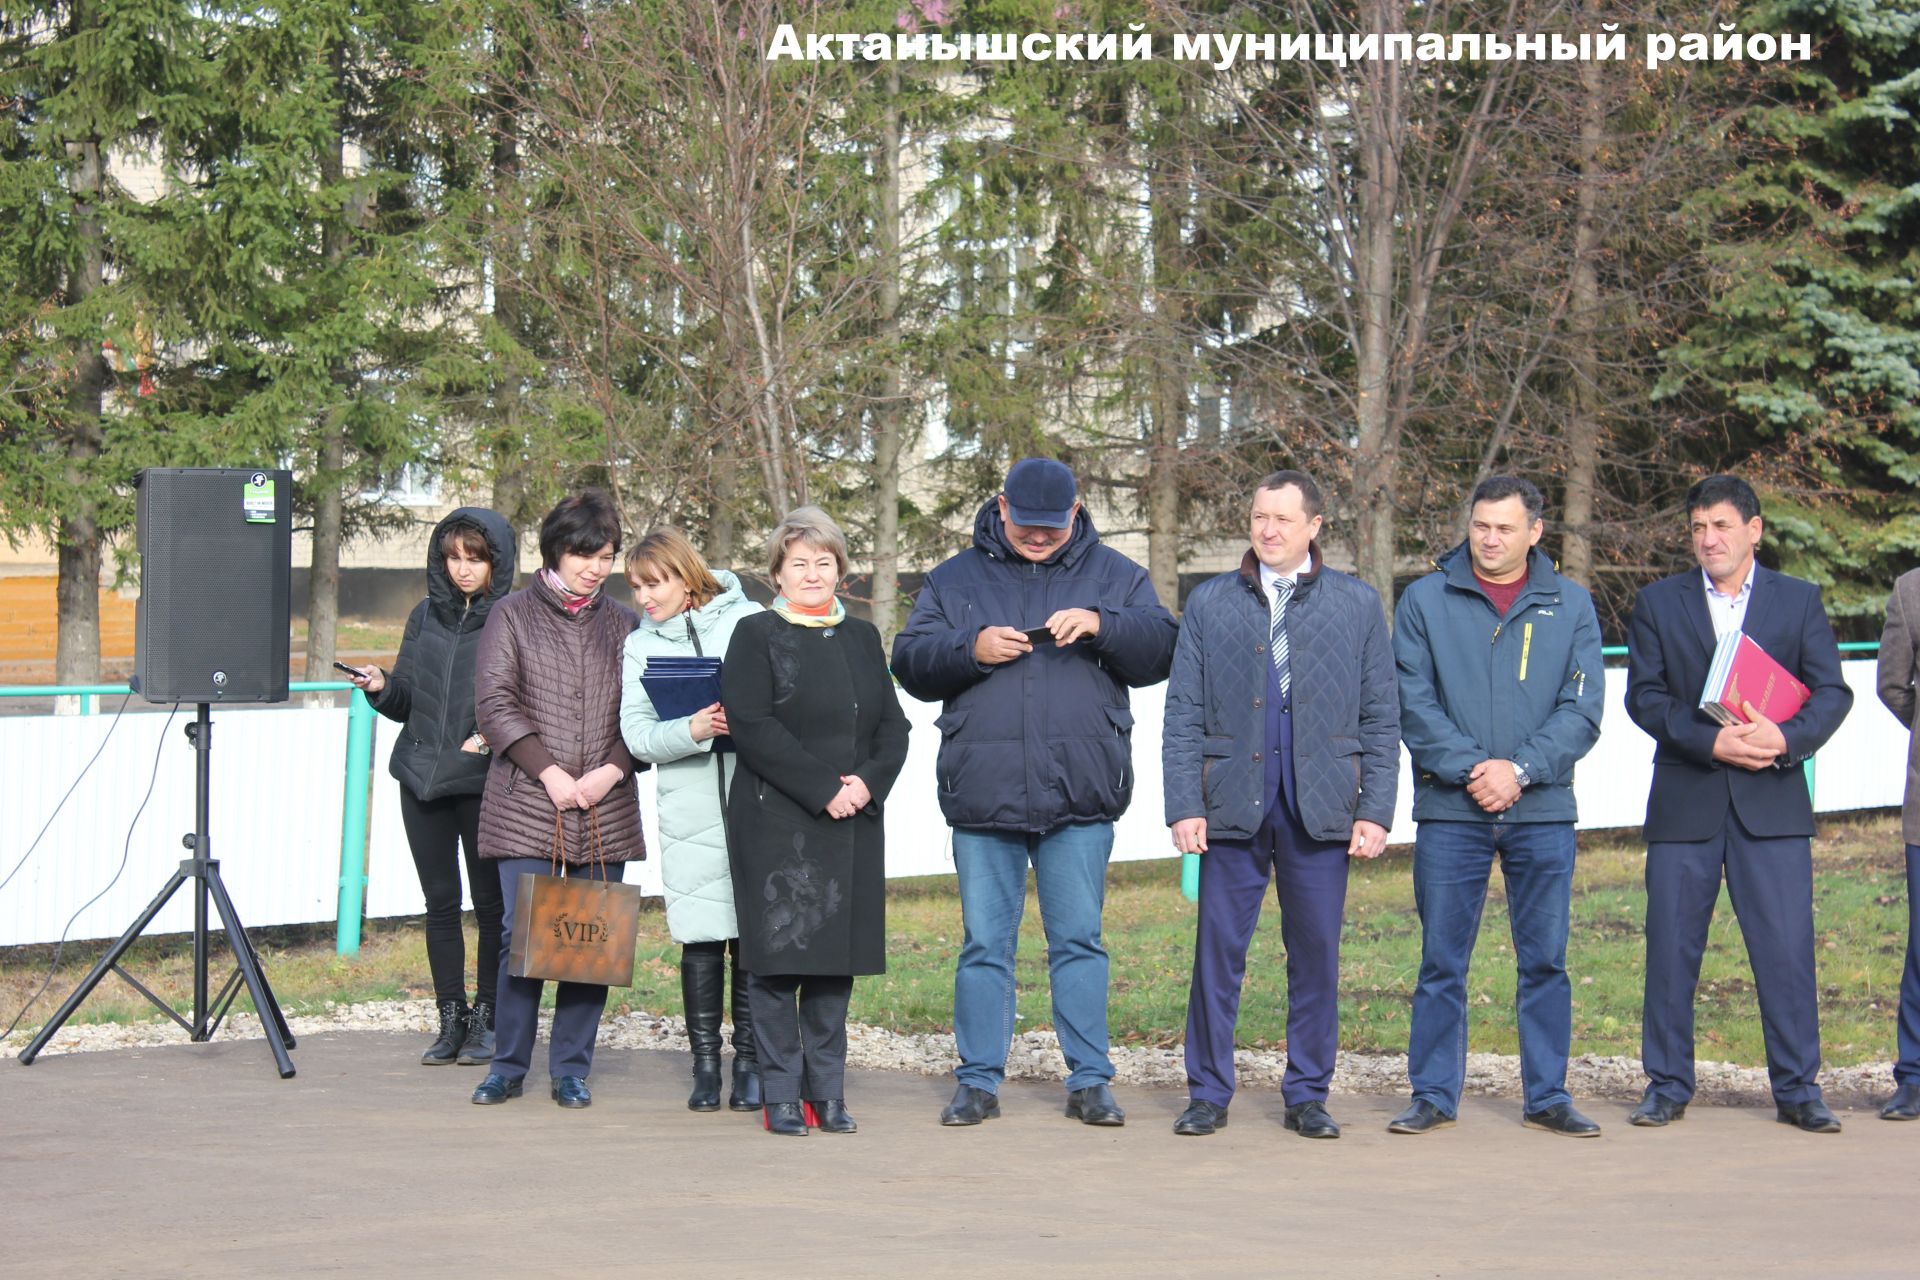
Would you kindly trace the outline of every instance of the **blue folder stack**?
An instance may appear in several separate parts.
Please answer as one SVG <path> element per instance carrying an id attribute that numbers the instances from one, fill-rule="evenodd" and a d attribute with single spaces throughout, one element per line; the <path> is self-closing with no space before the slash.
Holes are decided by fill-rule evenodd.
<path id="1" fill-rule="evenodd" d="M 720 700 L 720 680 L 721 658 L 715 657 L 649 656 L 640 680 L 658 716 L 663 721 L 688 717 Z M 733 750 L 729 736 L 721 735 L 713 740 L 712 749 L 717 752 Z"/>

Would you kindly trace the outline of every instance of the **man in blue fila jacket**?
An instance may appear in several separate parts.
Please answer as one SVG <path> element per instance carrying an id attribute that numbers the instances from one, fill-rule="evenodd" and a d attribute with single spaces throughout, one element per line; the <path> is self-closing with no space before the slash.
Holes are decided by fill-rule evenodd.
<path id="1" fill-rule="evenodd" d="M 1066 1115 L 1090 1125 L 1121 1126 L 1125 1114 L 1112 1096 L 1107 1006 L 1110 963 L 1100 933 L 1113 824 L 1130 803 L 1133 781 L 1129 690 L 1165 679 L 1178 629 L 1141 566 L 1100 542 L 1069 468 L 1054 460 L 1029 457 L 1011 467 L 1001 494 L 985 503 L 976 517 L 973 545 L 930 571 L 893 649 L 893 671 L 915 698 L 944 701 L 936 774 L 942 811 L 950 824 L 965 932 L 955 978 L 956 1093 L 940 1117 L 945 1126 L 972 1126 L 995 1116 L 1015 1019 L 1015 959 L 1029 863 L 1034 871 L 1047 948 L 1055 1029 L 1069 1070 Z"/>
<path id="2" fill-rule="evenodd" d="M 1288 993 L 1285 1127 L 1306 1138 L 1335 1139 L 1341 1132 L 1325 1105 L 1338 1047 L 1338 962 L 1350 857 L 1378 857 L 1392 820 L 1398 776 L 1398 732 L 1392 657 L 1380 598 L 1371 586 L 1324 566 L 1315 539 L 1322 523 L 1320 489 L 1308 475 L 1281 470 L 1260 481 L 1250 502 L 1250 546 L 1239 569 L 1207 580 L 1189 597 L 1166 696 L 1163 760 L 1166 813 L 1176 850 L 1203 855 L 1185 1049 L 1190 1102 L 1173 1127 L 1177 1135 L 1206 1136 L 1225 1126 L 1235 1085 L 1234 1040 L 1246 955 L 1270 880 L 1279 899 Z"/>
<path id="3" fill-rule="evenodd" d="M 1600 629 L 1588 590 L 1560 575 L 1537 545 L 1544 530 L 1541 492 L 1526 479 L 1498 475 L 1482 481 L 1471 494 L 1468 538 L 1403 593 L 1396 612 L 1395 645 L 1403 735 L 1415 773 L 1415 898 L 1423 932 L 1422 960 L 1412 1005 L 1408 1064 L 1412 1103 L 1387 1126 L 1392 1133 L 1421 1134 L 1454 1124 L 1464 1080 L 1467 1045 L 1467 974 L 1495 857 L 1499 859 L 1506 888 L 1517 972 L 1517 1011 L 1526 1126 L 1574 1137 L 1597 1137 L 1601 1128 L 1574 1107 L 1565 1085 L 1571 1033 L 1571 990 L 1565 966 L 1575 848 L 1574 766 L 1597 742 L 1604 696 Z"/>

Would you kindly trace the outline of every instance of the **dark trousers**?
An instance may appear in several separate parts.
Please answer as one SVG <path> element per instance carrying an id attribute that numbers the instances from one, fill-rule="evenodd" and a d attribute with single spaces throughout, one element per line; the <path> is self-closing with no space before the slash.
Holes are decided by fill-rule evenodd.
<path id="1" fill-rule="evenodd" d="M 847 1036 L 847 1017 L 854 978 L 840 975 L 747 975 L 754 1036 L 757 1042 L 764 1098 L 769 1103 L 843 1099 Z"/>
<path id="2" fill-rule="evenodd" d="M 480 795 L 447 797 L 423 802 L 402 785 L 400 789 L 400 812 L 425 899 L 427 956 L 437 1002 L 466 1001 L 461 865 L 464 858 L 478 929 L 476 972 L 476 999 L 494 1001 L 500 965 L 503 906 L 499 876 L 477 858 Z"/>
<path id="3" fill-rule="evenodd" d="M 1731 812 L 1720 835 L 1700 842 L 1649 842 L 1647 858 L 1647 970 L 1643 1019 L 1643 1063 L 1653 1090 L 1674 1101 L 1687 1102 L 1694 1094 L 1694 1006 L 1701 962 L 1723 874 L 1744 937 L 1756 987 L 1772 1092 L 1777 1102 L 1791 1104 L 1819 1098 L 1820 1051 L 1814 953 L 1810 841 L 1807 837 L 1761 838 L 1750 834 Z"/>
<path id="4" fill-rule="evenodd" d="M 1895 1081 L 1905 1084 L 1920 1084 L 1920 845 L 1908 844 L 1906 848 L 1909 935 L 1901 987 L 1897 1034 L 1899 1057 L 1895 1067 Z"/>
<path id="5" fill-rule="evenodd" d="M 538 1025 L 539 1006 L 545 984 L 543 980 L 511 977 L 506 972 L 510 957 L 510 934 L 521 872 L 550 873 L 552 863 L 546 858 L 510 858 L 496 861 L 504 905 L 496 1016 L 496 1052 L 490 1071 L 513 1080 L 528 1074 Z M 550 1034 L 549 1073 L 552 1078 L 589 1076 L 598 1024 L 609 992 L 604 985 L 560 982 L 556 986 L 555 1010 Z M 623 881 L 625 863 L 604 864 L 609 879 Z"/>
<path id="6" fill-rule="evenodd" d="M 1275 804 L 1252 842 L 1212 839 L 1202 859 L 1195 951 L 1186 1034 L 1186 1058 L 1190 1096 L 1224 1107 L 1235 1091 L 1234 1038 L 1247 952 L 1271 876 L 1282 913 L 1281 934 L 1285 950 L 1288 995 L 1287 1064 L 1281 1088 L 1287 1105 L 1326 1098 L 1338 1048 L 1338 952 L 1348 877 L 1347 844 L 1319 841 L 1307 834 L 1283 804 Z"/>

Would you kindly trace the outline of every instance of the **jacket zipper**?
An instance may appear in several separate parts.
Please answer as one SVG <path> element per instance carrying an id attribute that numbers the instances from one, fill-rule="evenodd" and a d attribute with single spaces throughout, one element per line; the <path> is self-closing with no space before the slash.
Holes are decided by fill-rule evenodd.
<path id="1" fill-rule="evenodd" d="M 433 755 L 426 789 L 430 790 L 437 779 L 438 766 L 444 752 L 445 721 L 451 708 L 451 696 L 453 671 L 456 664 L 460 638 L 464 635 L 466 622 L 472 608 L 472 597 L 466 597 L 443 670 L 443 691 L 442 700 L 443 724 L 443 740 Z"/>

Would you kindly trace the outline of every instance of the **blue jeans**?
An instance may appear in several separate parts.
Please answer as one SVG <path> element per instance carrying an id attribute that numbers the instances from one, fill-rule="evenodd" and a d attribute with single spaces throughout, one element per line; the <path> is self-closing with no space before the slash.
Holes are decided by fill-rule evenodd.
<path id="1" fill-rule="evenodd" d="M 954 1019 L 960 1083 L 996 1093 L 1003 1079 L 1015 1021 L 1015 958 L 1025 899 L 1027 867 L 1033 865 L 1049 963 L 1053 1022 L 1069 1071 L 1067 1089 L 1076 1090 L 1112 1080 L 1107 1013 L 1109 961 L 1100 936 L 1106 874 L 1113 841 L 1112 823 L 1065 824 L 1042 835 L 953 828 L 953 847 L 963 914 L 964 940 L 956 971 Z"/>
<path id="2" fill-rule="evenodd" d="M 1506 888 L 1518 977 L 1516 1002 L 1525 1111 L 1532 1113 L 1570 1100 L 1565 1083 L 1571 1032 L 1571 991 L 1565 965 L 1576 842 L 1573 824 L 1424 821 L 1417 825 L 1414 870 L 1415 899 L 1423 931 L 1422 960 L 1412 1005 L 1408 1074 L 1414 1098 L 1427 1100 L 1450 1117 L 1457 1114 L 1468 1050 L 1467 979 L 1470 958 L 1479 929 L 1493 861 L 1498 854 Z"/>

